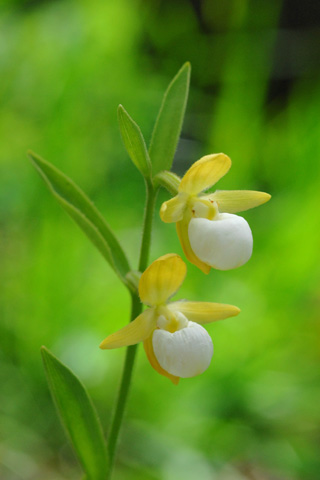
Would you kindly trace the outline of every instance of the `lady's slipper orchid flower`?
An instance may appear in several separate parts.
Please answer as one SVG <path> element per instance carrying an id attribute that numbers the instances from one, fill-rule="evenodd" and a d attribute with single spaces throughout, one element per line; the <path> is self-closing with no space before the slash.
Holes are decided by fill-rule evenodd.
<path id="1" fill-rule="evenodd" d="M 209 273 L 211 267 L 220 270 L 227 270 L 240 267 L 250 259 L 252 252 L 253 242 L 251 230 L 245 219 L 234 214 L 260 205 L 266 202 L 272 197 L 268 194 L 263 192 L 242 190 L 220 191 L 205 195 L 200 193 L 213 185 L 228 172 L 231 166 L 231 161 L 229 157 L 221 153 L 204 156 L 193 164 L 183 177 L 179 186 L 178 195 L 170 200 L 163 203 L 160 212 L 161 219 L 167 223 L 176 223 L 177 231 L 184 252 L 188 260 L 199 268 L 205 273 Z"/>
<path id="2" fill-rule="evenodd" d="M 175 254 L 169 254 L 159 258 L 150 265 L 142 275 L 139 282 L 139 295 L 142 302 L 150 307 L 141 314 L 133 321 L 117 332 L 107 337 L 99 346 L 103 349 L 111 349 L 135 344 L 142 341 L 148 358 L 153 368 L 161 374 L 167 377 L 175 384 L 179 382 L 180 377 L 187 378 L 199 375 L 208 368 L 213 354 L 213 343 L 207 331 L 200 325 L 237 315 L 240 311 L 237 307 L 231 305 L 215 303 L 180 301 L 167 303 L 170 297 L 174 295 L 181 285 L 186 275 L 186 266 L 181 257 Z"/>

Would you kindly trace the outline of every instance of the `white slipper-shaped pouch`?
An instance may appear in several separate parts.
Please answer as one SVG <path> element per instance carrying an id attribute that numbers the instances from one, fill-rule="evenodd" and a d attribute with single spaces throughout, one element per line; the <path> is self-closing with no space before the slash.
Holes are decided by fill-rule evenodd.
<path id="1" fill-rule="evenodd" d="M 212 221 L 205 218 L 192 218 L 189 224 L 188 233 L 191 247 L 196 256 L 203 262 L 211 267 L 221 270 L 226 270 L 238 268 L 247 262 L 250 258 L 252 254 L 253 242 L 252 233 L 249 225 L 243 217 L 234 214 L 222 213 L 217 215 Z"/>
<path id="2" fill-rule="evenodd" d="M 160 329 L 156 329 L 153 334 L 152 341 L 154 353 L 161 367 L 172 375 L 183 378 L 193 377 L 202 373 L 209 367 L 213 353 L 213 346 L 211 338 L 205 329 L 199 324 L 189 321 L 186 327 L 172 333 L 166 330 Z"/>

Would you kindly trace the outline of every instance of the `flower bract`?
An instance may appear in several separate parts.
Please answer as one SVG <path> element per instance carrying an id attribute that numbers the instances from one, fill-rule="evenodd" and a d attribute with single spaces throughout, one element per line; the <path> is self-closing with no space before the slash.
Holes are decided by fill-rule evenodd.
<path id="1" fill-rule="evenodd" d="M 234 190 L 228 191 L 218 190 L 213 193 L 207 194 L 202 193 L 213 185 L 223 176 L 227 173 L 231 166 L 231 160 L 227 155 L 220 153 L 205 156 L 193 164 L 181 180 L 178 193 L 174 198 L 163 203 L 160 212 L 161 219 L 167 223 L 176 223 L 177 232 L 184 252 L 189 261 L 197 266 L 205 273 L 209 273 L 211 268 L 222 270 L 227 270 L 239 267 L 248 261 L 252 255 L 253 242 L 251 230 L 246 220 L 234 214 L 258 206 L 266 202 L 271 198 L 269 194 L 257 191 L 241 190 Z"/>
<path id="2" fill-rule="evenodd" d="M 175 254 L 168 254 L 158 259 L 151 264 L 142 275 L 139 282 L 139 295 L 142 302 L 149 307 L 133 321 L 117 332 L 107 337 L 99 346 L 103 349 L 111 349 L 143 342 L 145 351 L 152 367 L 161 374 L 169 378 L 173 383 L 177 384 L 180 378 L 189 378 L 200 374 L 208 368 L 213 354 L 213 346 L 211 338 L 202 325 L 218 320 L 237 315 L 240 311 L 236 306 L 217 303 L 180 301 L 172 302 L 168 300 L 174 295 L 181 285 L 186 275 L 186 266 L 181 257 Z"/>

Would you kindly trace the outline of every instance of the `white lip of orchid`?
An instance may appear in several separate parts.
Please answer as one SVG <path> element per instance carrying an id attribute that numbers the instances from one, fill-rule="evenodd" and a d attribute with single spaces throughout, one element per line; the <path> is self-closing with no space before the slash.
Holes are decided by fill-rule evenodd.
<path id="1" fill-rule="evenodd" d="M 213 353 L 213 346 L 211 338 L 205 329 L 201 325 L 187 320 L 187 325 L 173 333 L 167 330 L 161 329 L 156 329 L 153 334 L 152 341 L 154 353 L 161 367 L 169 373 L 175 376 L 183 378 L 188 378 L 193 377 L 202 373 L 209 367 Z"/>
<path id="2" fill-rule="evenodd" d="M 214 268 L 222 270 L 227 270 L 239 267 L 246 263 L 250 259 L 252 252 L 253 242 L 251 229 L 244 218 L 233 214 L 223 213 L 217 215 L 212 221 L 205 218 L 192 218 L 189 224 L 188 233 L 191 247 L 195 254 L 201 261 Z"/>

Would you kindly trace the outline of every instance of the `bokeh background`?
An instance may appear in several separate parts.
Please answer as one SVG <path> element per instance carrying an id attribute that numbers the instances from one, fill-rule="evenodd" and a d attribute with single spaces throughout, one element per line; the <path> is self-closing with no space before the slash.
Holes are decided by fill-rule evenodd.
<path id="1" fill-rule="evenodd" d="M 103 338 L 127 322 L 130 307 L 128 294 L 100 255 L 53 199 L 25 155 L 30 147 L 74 179 L 95 202 L 117 234 L 136 269 L 144 201 L 143 182 L 124 150 L 117 125 L 116 108 L 121 102 L 138 123 L 149 140 L 162 95 L 172 77 L 187 59 L 192 63 L 191 91 L 183 130 L 173 168 L 180 175 L 203 154 L 223 151 L 233 159 L 232 171 L 218 183 L 220 189 L 255 189 L 270 192 L 273 197 L 270 203 L 244 214 L 254 231 L 254 255 L 242 269 L 226 272 L 213 271 L 206 277 L 189 263 L 188 276 L 177 298 L 233 303 L 242 309 L 241 316 L 208 326 L 216 350 L 210 369 L 200 377 L 183 381 L 176 387 L 152 370 L 140 346 L 114 477 L 123 480 L 315 480 L 320 478 L 320 381 L 319 272 L 320 220 L 319 214 L 320 104 L 320 5 L 318 1 L 211 0 L 59 0 L 53 1 L 3 0 L 0 18 L 0 283 L 0 478 L 4 480 L 79 479 L 81 472 L 59 422 L 48 391 L 38 349 L 43 343 L 80 376 L 93 398 L 107 429 L 124 359 L 124 350 L 105 352 L 97 348 Z M 162 225 L 156 213 L 151 260 L 170 251 L 182 254 L 173 225 Z M 169 195 L 162 191 L 157 208 Z"/>

